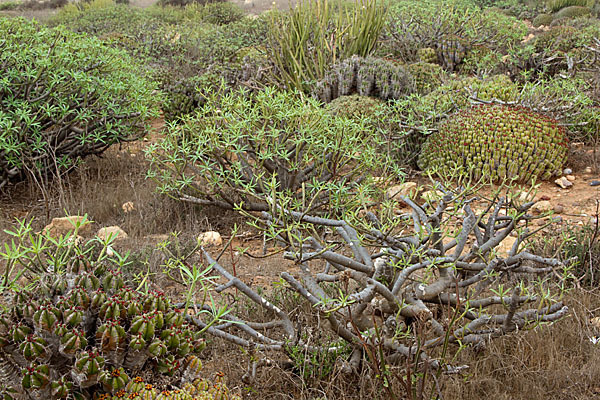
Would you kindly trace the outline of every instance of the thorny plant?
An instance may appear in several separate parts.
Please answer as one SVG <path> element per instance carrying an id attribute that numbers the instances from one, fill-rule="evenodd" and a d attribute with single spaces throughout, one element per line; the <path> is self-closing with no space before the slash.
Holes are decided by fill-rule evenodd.
<path id="1" fill-rule="evenodd" d="M 389 219 L 380 219 L 374 213 L 362 211 L 362 219 L 355 214 L 352 225 L 347 221 L 312 216 L 275 205 L 272 210 L 254 217 L 254 223 L 270 237 L 286 247 L 285 257 L 295 262 L 300 279 L 287 272 L 280 273 L 289 289 L 299 294 L 327 321 L 332 332 L 353 347 L 353 353 L 345 366 L 346 371 L 357 371 L 365 356 L 383 380 L 387 375 L 387 365 L 407 365 L 408 374 L 414 378 L 415 371 L 437 377 L 441 374 L 458 372 L 462 367 L 446 364 L 450 346 L 475 346 L 482 349 L 488 340 L 555 321 L 566 315 L 568 309 L 561 300 L 565 282 L 572 277 L 570 263 L 535 255 L 528 251 L 526 242 L 542 228 L 532 228 L 533 216 L 528 212 L 534 203 L 520 204 L 517 200 L 497 194 L 488 200 L 482 210 L 476 209 L 466 190 L 452 191 L 438 185 L 443 195 L 437 201 L 429 200 L 422 206 L 406 196 L 399 199 L 410 207 L 411 212 Z M 256 351 L 269 350 L 288 352 L 291 346 L 300 346 L 312 351 L 337 351 L 339 346 L 315 346 L 303 340 L 302 326 L 295 324 L 287 310 L 277 307 L 230 273 L 206 251 L 202 249 L 205 259 L 227 282 L 217 288 L 217 293 L 233 287 L 273 316 L 268 322 L 248 321 L 230 314 L 229 319 L 237 323 L 208 327 L 208 333 Z M 408 390 L 420 395 L 424 382 L 417 386 L 407 377 L 403 382 Z M 515 241 L 505 254 L 496 248 L 511 235 Z M 338 295 L 329 293 L 323 287 L 337 283 Z"/>

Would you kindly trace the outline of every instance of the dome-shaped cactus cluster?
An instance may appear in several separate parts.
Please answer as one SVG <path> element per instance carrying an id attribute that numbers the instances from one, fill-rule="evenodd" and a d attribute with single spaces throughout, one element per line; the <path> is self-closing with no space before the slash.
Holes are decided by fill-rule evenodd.
<path id="1" fill-rule="evenodd" d="M 398 99 L 415 91 L 414 79 L 404 66 L 394 61 L 373 57 L 365 57 L 353 56 L 334 65 L 325 78 L 318 82 L 313 95 L 327 104 L 338 97 L 356 93 L 362 96 L 376 97 L 385 100 Z"/>
<path id="2" fill-rule="evenodd" d="M 470 174 L 474 179 L 509 180 L 528 181 L 534 177 L 548 179 L 553 175 L 559 173 L 567 155 L 567 142 L 565 128 L 558 126 L 556 121 L 523 108 L 483 105 L 459 112 L 444 122 L 436 133 L 424 145 L 419 161 L 420 167 L 433 173 L 450 174 L 456 172 Z"/>
<path id="3" fill-rule="evenodd" d="M 65 274 L 44 274 L 29 290 L 16 293 L 11 304 L 0 313 L 0 395 L 4 398 L 20 398 L 25 392 L 29 399 L 91 398 L 91 394 L 97 392 L 115 393 L 127 386 L 131 376 L 151 370 L 163 374 L 165 382 L 178 383 L 192 382 L 198 378 L 197 371 L 198 360 L 196 354 L 204 348 L 204 342 L 195 326 L 188 325 L 182 312 L 174 307 L 163 293 L 155 291 L 143 295 L 126 285 L 120 272 L 103 266 L 93 267 L 83 254 L 74 257 Z"/>

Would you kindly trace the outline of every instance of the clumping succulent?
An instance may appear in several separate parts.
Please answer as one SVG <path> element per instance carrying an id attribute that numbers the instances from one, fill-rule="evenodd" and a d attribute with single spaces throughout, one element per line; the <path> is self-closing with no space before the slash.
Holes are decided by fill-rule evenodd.
<path id="1" fill-rule="evenodd" d="M 414 78 L 416 87 L 416 92 L 420 94 L 427 94 L 443 84 L 446 77 L 446 75 L 442 67 L 434 63 L 422 61 L 408 65 L 408 70 Z"/>
<path id="2" fill-rule="evenodd" d="M 550 0 L 548 4 L 549 8 L 554 12 L 558 11 L 564 8 L 572 6 L 585 6 L 588 4 L 588 0 Z"/>
<path id="3" fill-rule="evenodd" d="M 551 14 L 550 14 L 543 13 L 538 15 L 533 19 L 532 24 L 535 28 L 542 26 L 549 26 L 552 22 L 554 18 Z"/>
<path id="4" fill-rule="evenodd" d="M 428 63 L 432 63 L 433 64 L 437 63 L 437 55 L 435 49 L 430 47 L 424 47 L 426 48 L 421 48 L 417 50 L 417 56 L 420 62 Z"/>
<path id="5" fill-rule="evenodd" d="M 341 96 L 335 99 L 325 107 L 333 115 L 346 117 L 351 119 L 354 118 L 372 117 L 378 108 L 379 109 L 385 103 L 381 100 L 376 98 L 354 94 L 349 96 Z"/>
<path id="6" fill-rule="evenodd" d="M 446 69 L 453 72 L 463 61 L 471 47 L 469 41 L 457 35 L 445 35 L 436 45 L 436 50 L 437 58 Z"/>
<path id="7" fill-rule="evenodd" d="M 458 112 L 440 125 L 438 132 L 430 137 L 423 147 L 419 160 L 419 165 L 422 169 L 439 174 L 465 173 L 477 180 L 481 178 L 486 180 L 501 181 L 505 180 L 528 181 L 533 178 L 547 179 L 559 173 L 567 155 L 568 146 L 565 129 L 558 125 L 557 121 L 523 108 L 493 105 L 480 105 Z"/>
<path id="8" fill-rule="evenodd" d="M 197 378 L 178 387 L 164 389 L 152 383 L 147 382 L 142 378 L 138 376 L 130 380 L 127 385 L 112 395 L 108 394 L 99 394 L 95 396 L 95 400 L 119 400 L 123 399 L 144 400 L 241 400 L 241 397 L 231 392 L 224 382 L 222 374 L 217 374 L 216 380 L 213 382 L 206 379 Z"/>
<path id="9" fill-rule="evenodd" d="M 317 83 L 313 93 L 314 97 L 326 103 L 330 102 L 337 97 L 349 95 L 356 93 L 362 96 L 376 97 L 385 100 L 398 99 L 415 91 L 414 78 L 402 64 L 394 61 L 380 58 L 353 56 L 334 65 L 322 80 Z"/>
<path id="10" fill-rule="evenodd" d="M 558 19 L 565 18 L 576 18 L 590 15 L 591 13 L 590 8 L 583 6 L 570 6 L 562 9 L 555 14 L 554 18 Z"/>
<path id="11" fill-rule="evenodd" d="M 204 347 L 204 342 L 195 326 L 188 324 L 182 311 L 176 308 L 165 294 L 157 291 L 142 294 L 127 285 L 120 271 L 107 267 L 106 262 L 98 263 L 90 262 L 87 256 L 75 255 L 67 265 L 65 273 L 45 273 L 28 289 L 15 293 L 12 301 L 0 314 L 0 376 L 4 387 L 0 387 L 0 398 L 9 399 L 27 394 L 27 399 L 90 399 L 94 393 L 108 393 L 110 397 L 127 388 L 133 376 L 150 372 L 163 374 L 161 381 L 170 384 L 184 385 L 198 380 L 200 361 L 196 356 Z"/>

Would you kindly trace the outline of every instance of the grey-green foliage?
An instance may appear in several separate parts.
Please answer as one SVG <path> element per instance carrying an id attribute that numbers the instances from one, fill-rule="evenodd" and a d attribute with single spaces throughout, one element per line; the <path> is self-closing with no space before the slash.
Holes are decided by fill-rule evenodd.
<path id="1" fill-rule="evenodd" d="M 0 18 L 0 188 L 10 181 L 22 178 L 28 174 L 43 174 L 71 167 L 77 158 L 102 152 L 114 143 L 137 138 L 145 133 L 145 121 L 156 112 L 155 84 L 140 74 L 141 67 L 121 51 L 104 46 L 99 39 L 73 33 L 63 28 L 52 29 L 24 19 L 12 19 Z"/>
<path id="2" fill-rule="evenodd" d="M 513 17 L 508 16 L 497 10 L 490 9 L 483 11 L 474 1 L 466 0 L 424 0 L 416 2 L 412 0 L 395 0 L 390 7 L 388 22 L 384 30 L 381 54 L 388 54 L 399 58 L 405 62 L 411 62 L 418 61 L 418 51 L 422 48 L 433 48 L 438 50 L 445 38 L 459 38 L 467 51 L 470 46 L 483 45 L 495 51 L 503 52 L 519 43 L 527 31 L 526 26 L 520 21 Z"/>
<path id="3" fill-rule="evenodd" d="M 564 8 L 572 6 L 587 6 L 588 4 L 588 0 L 550 0 L 549 2 L 548 0 L 548 5 L 551 11 L 556 12 Z"/>
<path id="4" fill-rule="evenodd" d="M 587 7 L 583 6 L 571 6 L 564 8 L 554 14 L 554 19 L 558 20 L 564 18 L 575 18 L 585 16 L 591 14 L 591 10 Z"/>
<path id="5" fill-rule="evenodd" d="M 545 26 L 549 26 L 552 22 L 554 18 L 551 14 L 542 13 L 542 14 L 537 15 L 532 22 L 533 27 L 538 27 L 543 25 Z"/>
<path id="6" fill-rule="evenodd" d="M 374 57 L 365 57 L 353 56 L 334 65 L 321 81 L 316 84 L 313 95 L 322 101 L 327 103 L 338 97 L 356 93 L 362 96 L 376 97 L 385 100 L 400 98 L 415 91 L 415 84 L 414 79 L 404 66 L 396 62 Z"/>
<path id="7" fill-rule="evenodd" d="M 361 201 L 360 190 L 367 181 L 363 179 L 376 171 L 386 176 L 398 176 L 399 172 L 391 161 L 379 152 L 383 142 L 361 119 L 332 116 L 315 100 L 303 98 L 297 93 L 277 91 L 271 87 L 251 95 L 244 92 L 209 96 L 206 103 L 193 118 L 185 119 L 183 123 L 167 130 L 163 140 L 149 147 L 147 153 L 151 162 L 149 176 L 158 181 L 160 190 L 174 197 L 196 203 L 233 209 L 238 207 L 248 211 L 264 211 L 283 201 L 287 201 L 287 208 L 298 209 L 341 211 Z"/>

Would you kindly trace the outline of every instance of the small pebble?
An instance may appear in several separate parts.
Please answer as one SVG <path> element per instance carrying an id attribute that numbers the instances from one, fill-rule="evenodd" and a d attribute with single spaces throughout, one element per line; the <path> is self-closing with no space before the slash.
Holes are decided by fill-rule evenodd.
<path id="1" fill-rule="evenodd" d="M 574 175 L 567 175 L 566 177 L 569 181 L 573 182 L 571 181 L 575 181 L 575 179 L 576 179 Z"/>
<path id="2" fill-rule="evenodd" d="M 565 168 L 563 171 L 563 175 L 571 175 L 573 171 L 571 171 L 573 170 L 569 168 Z"/>
<path id="3" fill-rule="evenodd" d="M 564 206 L 558 204 L 554 206 L 553 210 L 556 214 L 560 214 L 560 213 L 564 212 Z"/>
<path id="4" fill-rule="evenodd" d="M 600 186 L 600 180 L 593 180 L 588 184 L 591 186 Z"/>
<path id="5" fill-rule="evenodd" d="M 588 174 L 592 173 L 592 168 L 590 167 L 586 167 L 584 171 L 587 175 Z"/>

